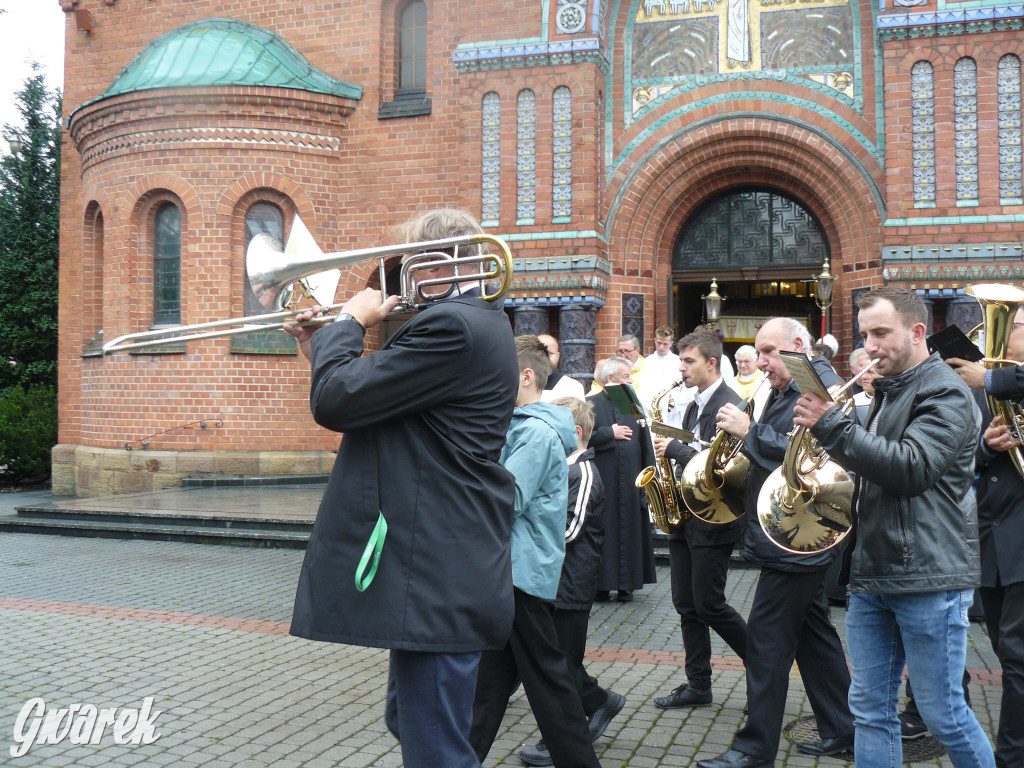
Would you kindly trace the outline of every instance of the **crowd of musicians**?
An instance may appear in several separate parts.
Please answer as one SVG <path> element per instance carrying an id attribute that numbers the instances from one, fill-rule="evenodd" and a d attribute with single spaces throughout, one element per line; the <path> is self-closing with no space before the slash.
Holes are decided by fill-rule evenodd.
<path id="1" fill-rule="evenodd" d="M 650 523 L 636 479 L 645 467 L 667 460 L 675 477 L 716 436 L 729 435 L 749 462 L 740 517 L 719 525 L 689 515 L 672 527 L 668 541 L 673 604 L 680 618 L 686 678 L 644 706 L 681 709 L 714 703 L 711 632 L 716 632 L 746 666 L 747 717 L 724 754 L 695 761 L 700 768 L 752 768 L 775 765 L 793 662 L 799 668 L 820 738 L 797 746 L 811 756 L 839 755 L 864 766 L 901 765 L 900 687 L 907 676 L 920 719 L 957 766 L 1024 766 L 1024 525 L 1024 482 L 1012 456 L 1018 435 L 988 403 L 1024 399 L 1024 367 L 983 365 L 928 352 L 925 305 L 915 292 L 890 285 L 861 295 L 856 310 L 863 347 L 849 360 L 862 388 L 847 410 L 812 390 L 801 391 L 780 352 L 801 353 L 826 387 L 841 383 L 829 360 L 835 349 L 815 344 L 802 322 L 776 317 L 759 327 L 754 344 L 737 350 L 734 371 L 714 330 L 702 327 L 676 341 L 669 328 L 657 329 L 654 352 L 644 358 L 638 338 L 624 336 L 611 359 L 600 362 L 591 392 L 558 371 L 558 344 L 553 337 L 514 337 L 500 301 L 484 301 L 475 285 L 459 284 L 446 298 L 430 302 L 377 350 L 364 355 L 364 333 L 381 322 L 395 303 L 368 289 L 347 302 L 332 324 L 289 327 L 311 364 L 311 410 L 318 424 L 344 434 L 300 574 L 291 633 L 309 639 L 391 649 L 386 714 L 408 767 L 480 768 L 498 731 L 509 697 L 522 683 L 542 737 L 519 754 L 526 765 L 597 766 L 594 744 L 626 702 L 587 672 L 582 658 L 593 600 L 627 600 L 655 578 Z M 758 520 L 758 498 L 765 480 L 782 465 L 796 430 L 809 435 L 853 480 L 853 526 L 842 545 L 798 551 L 777 546 Z M 989 634 L 1003 669 L 1001 719 L 991 741 L 970 709 L 964 682 L 969 607 L 979 587 Z M 403 239 L 414 243 L 480 232 L 471 216 L 442 209 L 408 223 Z M 761 569 L 747 619 L 728 604 L 725 586 L 734 549 Z M 646 407 L 670 388 L 662 420 L 680 431 L 652 435 L 650 421 L 623 413 L 608 390 L 631 382 Z M 846 601 L 847 653 L 829 616 L 828 592 L 838 588 Z M 1024 314 L 1014 319 L 1005 356 L 1024 364 Z"/>

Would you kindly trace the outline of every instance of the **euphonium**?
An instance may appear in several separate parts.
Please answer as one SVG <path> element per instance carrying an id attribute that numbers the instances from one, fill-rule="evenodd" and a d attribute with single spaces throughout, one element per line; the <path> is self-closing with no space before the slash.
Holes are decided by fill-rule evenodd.
<path id="1" fill-rule="evenodd" d="M 983 330 L 983 350 L 985 367 L 990 369 L 1006 366 L 1015 366 L 1020 363 L 1005 358 L 1015 315 L 1024 303 L 1024 291 L 1014 286 L 1002 284 L 981 284 L 965 287 L 965 294 L 973 297 L 980 303 L 983 314 L 983 321 L 973 332 Z M 1024 442 L 1024 414 L 1018 401 L 998 400 L 986 394 L 987 404 L 992 415 L 1002 417 L 1010 432 L 1011 437 L 1019 442 Z M 1018 472 L 1024 477 L 1024 453 L 1019 445 L 1008 452 Z"/>
<path id="2" fill-rule="evenodd" d="M 744 515 L 744 499 L 746 480 L 749 469 L 749 460 L 740 453 L 744 440 L 719 429 L 709 448 L 693 456 L 686 464 L 679 484 L 681 496 L 690 513 L 697 519 L 713 524 L 727 524 Z M 750 419 L 753 414 L 756 391 L 743 406 L 746 414 Z M 758 389 L 768 380 L 763 377 Z"/>
<path id="3" fill-rule="evenodd" d="M 760 489 L 757 504 L 758 521 L 769 540 L 781 549 L 794 554 L 813 554 L 827 550 L 841 543 L 853 529 L 854 521 L 852 506 L 854 480 L 852 475 L 832 460 L 806 427 L 797 427 L 791 435 L 782 465 L 771 473 Z M 847 413 L 852 407 L 852 398 L 845 394 L 846 390 L 878 362 L 873 360 L 858 375 L 832 393 L 833 399 Z"/>
<path id="4" fill-rule="evenodd" d="M 654 524 L 663 532 L 670 533 L 684 522 L 689 515 L 680 495 L 672 470 L 670 462 L 667 458 L 663 457 L 655 460 L 655 465 L 644 468 L 636 478 L 635 485 L 645 491 L 649 508 Z M 660 401 L 682 383 L 682 378 L 656 396 L 652 402 L 652 421 L 661 421 Z"/>

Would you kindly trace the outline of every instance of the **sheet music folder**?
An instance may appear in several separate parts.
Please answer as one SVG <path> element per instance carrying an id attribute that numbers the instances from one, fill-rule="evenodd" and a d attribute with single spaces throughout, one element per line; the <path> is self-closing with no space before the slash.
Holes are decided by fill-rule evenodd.
<path id="1" fill-rule="evenodd" d="M 812 392 L 830 403 L 833 399 L 818 374 L 805 354 L 785 351 L 779 351 L 780 358 L 789 372 L 794 382 L 802 394 Z"/>
<path id="2" fill-rule="evenodd" d="M 676 428 L 658 421 L 649 421 L 637 395 L 635 390 L 631 384 L 608 384 L 604 388 L 615 406 L 622 414 L 647 423 L 654 434 L 678 439 L 688 443 L 693 442 L 695 438 L 694 434 L 686 430 Z"/>

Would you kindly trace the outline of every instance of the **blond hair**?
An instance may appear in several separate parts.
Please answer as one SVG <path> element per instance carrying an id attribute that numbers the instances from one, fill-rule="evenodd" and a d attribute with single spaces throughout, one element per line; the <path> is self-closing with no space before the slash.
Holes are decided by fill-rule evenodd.
<path id="1" fill-rule="evenodd" d="M 575 397 L 560 397 L 550 401 L 552 405 L 568 408 L 572 413 L 574 423 L 582 430 L 582 440 L 584 444 L 589 443 L 595 423 L 595 414 L 593 404 Z"/>

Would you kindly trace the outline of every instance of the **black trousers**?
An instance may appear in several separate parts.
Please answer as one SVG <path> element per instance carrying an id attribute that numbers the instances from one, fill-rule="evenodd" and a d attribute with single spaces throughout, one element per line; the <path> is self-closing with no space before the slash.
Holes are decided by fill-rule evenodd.
<path id="1" fill-rule="evenodd" d="M 669 539 L 671 584 L 673 605 L 680 617 L 683 646 L 685 651 L 685 670 L 689 686 L 702 693 L 711 689 L 711 643 L 710 630 L 714 629 L 741 659 L 745 659 L 747 647 L 747 623 L 726 601 L 724 593 L 733 543 L 710 546 L 694 545 L 686 539 Z M 689 525 L 703 525 L 700 521 Z"/>
<path id="2" fill-rule="evenodd" d="M 985 611 L 985 618 L 993 648 L 998 656 L 1002 669 L 1002 694 L 1000 719 L 996 741 L 995 757 L 997 768 L 1019 768 L 1024 765 L 1024 662 L 1024 582 L 990 588 L 982 587 L 980 591 Z"/>
<path id="3" fill-rule="evenodd" d="M 474 703 L 470 742 L 480 761 L 484 761 L 498 731 L 510 697 L 521 681 L 545 743 L 556 768 L 601 768 L 590 740 L 587 721 L 577 689 L 570 676 L 565 657 L 559 647 L 554 625 L 554 604 L 515 588 L 515 615 L 511 637 L 502 650 L 484 651 L 481 656 Z"/>
<path id="4" fill-rule="evenodd" d="M 790 674 L 794 659 L 798 666 L 822 739 L 854 736 L 853 720 L 848 704 L 850 676 L 840 637 L 829 619 L 823 583 L 825 571 L 791 572 L 762 568 L 748 619 L 748 642 L 745 662 L 749 713 L 747 722 L 734 739 L 733 748 L 767 762 L 775 762 L 781 735 Z"/>
<path id="5" fill-rule="evenodd" d="M 589 718 L 599 709 L 607 703 L 609 693 L 600 687 L 596 678 L 590 675 L 584 667 L 584 660 L 589 617 L 589 610 L 568 610 L 556 608 L 554 612 L 554 622 L 558 644 L 566 660 L 570 675 L 579 692 L 585 715 Z"/>

